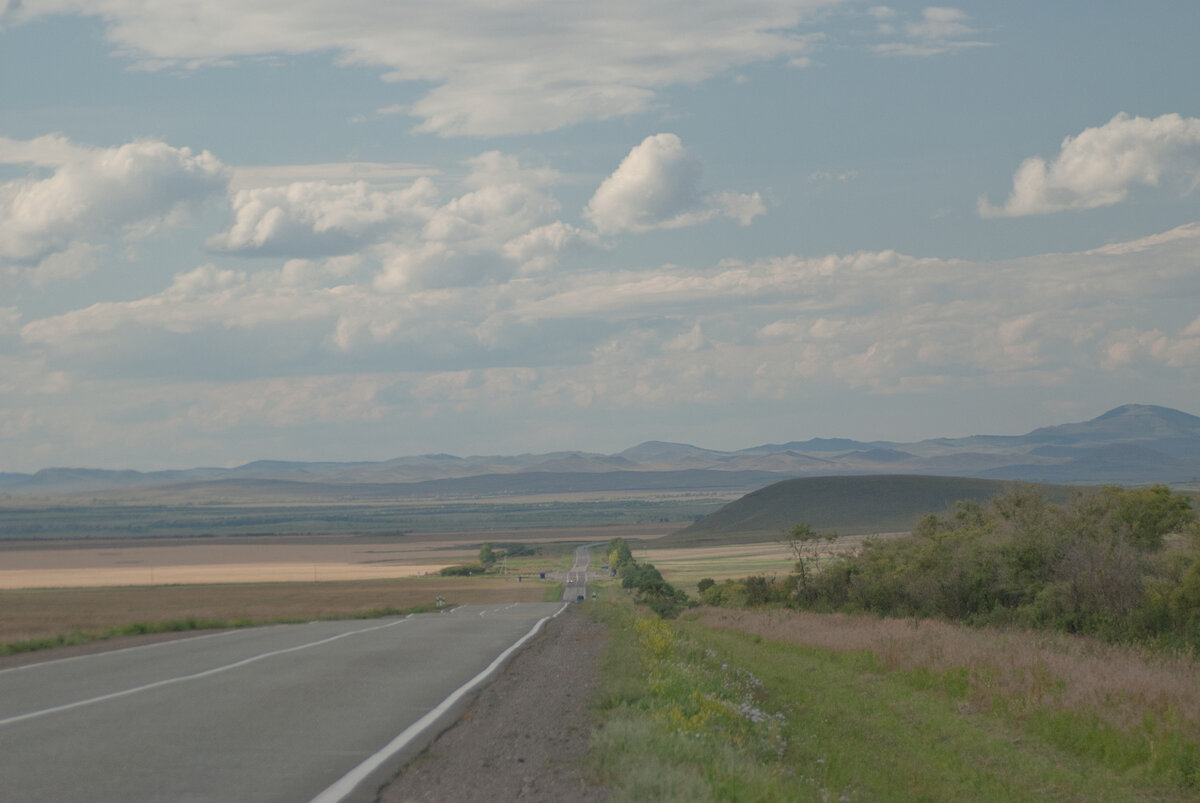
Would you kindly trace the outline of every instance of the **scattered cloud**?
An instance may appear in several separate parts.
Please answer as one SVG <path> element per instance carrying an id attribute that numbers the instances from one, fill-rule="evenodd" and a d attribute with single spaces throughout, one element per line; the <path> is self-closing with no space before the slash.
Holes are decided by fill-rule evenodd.
<path id="1" fill-rule="evenodd" d="M 34 0 L 6 7 L 0 25 L 16 25 L 44 15 L 73 13 L 101 17 L 116 52 L 144 69 L 197 68 L 271 54 L 336 53 L 339 63 L 382 68 L 385 82 L 425 82 L 433 88 L 403 111 L 420 119 L 417 129 L 444 135 L 500 135 L 554 130 L 586 120 L 607 119 L 641 113 L 653 108 L 662 88 L 693 84 L 742 65 L 781 59 L 802 63 L 810 42 L 796 30 L 817 12 L 839 4 L 843 0 L 748 0 L 732 5 L 722 0 L 666 0 L 650 3 L 627 0 L 572 6 L 568 14 L 554 0 L 504 0 L 500 2 L 425 0 L 397 4 L 383 0 L 351 0 L 340 4 L 277 3 L 272 0 L 184 0 L 168 3 L 146 3 L 139 0 Z"/>
<path id="2" fill-rule="evenodd" d="M 877 20 L 877 33 L 887 37 L 893 37 L 903 31 L 904 37 L 902 41 L 891 41 L 875 45 L 873 49 L 879 56 L 928 57 L 959 50 L 988 46 L 990 43 L 971 38 L 979 32 L 966 21 L 970 18 L 963 11 L 949 7 L 929 7 L 924 9 L 919 20 L 905 23 L 899 27 L 893 22 L 897 16 L 896 12 L 886 7 L 875 7 L 868 12 Z"/>
<path id="3" fill-rule="evenodd" d="M 1141 330 L 1134 328 L 1123 329 L 1112 334 L 1109 338 L 1104 363 L 1108 368 L 1120 368 L 1131 366 L 1142 360 L 1175 369 L 1200 369 L 1200 316 L 1174 334 L 1165 333 L 1161 329 Z"/>
<path id="4" fill-rule="evenodd" d="M 1159 187 L 1161 181 L 1185 193 L 1192 192 L 1200 181 L 1200 119 L 1183 117 L 1173 113 L 1150 119 L 1120 113 L 1102 126 L 1088 128 L 1076 136 L 1064 138 L 1057 157 L 1049 163 L 1041 157 L 1031 157 L 1022 162 L 1013 176 L 1013 190 L 1003 206 L 995 207 L 984 197 L 979 197 L 978 206 L 980 217 L 1012 217 L 1109 206 L 1125 200 L 1130 190 L 1137 186 Z"/>
<path id="5" fill-rule="evenodd" d="M 0 265 L 6 263 L 34 270 L 42 279 L 77 275 L 89 268 L 94 247 L 90 242 L 117 234 L 144 235 L 162 226 L 180 222 L 200 203 L 224 192 L 229 180 L 229 170 L 207 151 L 196 153 L 155 140 L 140 140 L 110 148 L 91 148 L 74 145 L 62 136 L 49 135 L 22 142 L 0 137 L 0 164 L 31 165 L 30 176 L 0 183 Z"/>
<path id="6" fill-rule="evenodd" d="M 703 166 L 684 146 L 677 135 L 662 133 L 647 138 L 631 150 L 618 167 L 600 186 L 590 200 L 584 214 L 602 234 L 630 231 L 640 232 L 689 226 L 721 216 L 732 218 L 747 226 L 755 216 L 765 213 L 765 207 L 758 193 L 747 195 L 730 192 L 702 193 L 700 183 Z"/>
<path id="7" fill-rule="evenodd" d="M 852 169 L 850 170 L 837 172 L 825 170 L 815 171 L 807 176 L 807 182 L 820 184 L 837 182 L 838 183 L 845 183 L 856 180 L 860 176 L 859 171 Z"/>

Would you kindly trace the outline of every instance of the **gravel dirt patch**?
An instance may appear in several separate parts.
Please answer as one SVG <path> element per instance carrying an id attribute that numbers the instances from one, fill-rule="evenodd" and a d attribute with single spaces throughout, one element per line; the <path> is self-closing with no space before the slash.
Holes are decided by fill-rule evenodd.
<path id="1" fill-rule="evenodd" d="M 499 677 L 485 688 L 461 718 L 379 792 L 378 803 L 406 803 L 410 801 L 606 801 L 606 790 L 593 784 L 582 765 L 593 724 L 588 708 L 597 683 L 597 661 L 608 640 L 606 626 L 591 620 L 576 604 L 549 622 L 542 633 L 516 655 Z"/>

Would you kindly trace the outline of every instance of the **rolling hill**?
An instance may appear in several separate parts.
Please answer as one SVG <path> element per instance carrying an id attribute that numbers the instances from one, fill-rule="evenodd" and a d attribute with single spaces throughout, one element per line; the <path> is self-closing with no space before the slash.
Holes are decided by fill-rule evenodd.
<path id="1" fill-rule="evenodd" d="M 686 544 L 756 542 L 774 539 L 797 523 L 804 522 L 821 531 L 835 530 L 842 534 L 869 534 L 910 530 L 919 517 L 927 513 L 941 513 L 960 500 L 983 502 L 1014 487 L 1014 483 L 981 479 L 903 475 L 798 478 L 775 483 L 732 502 L 688 527 L 655 542 L 655 547 Z M 1065 502 L 1074 489 L 1064 486 L 1041 485 L 1037 487 L 1051 502 Z"/>

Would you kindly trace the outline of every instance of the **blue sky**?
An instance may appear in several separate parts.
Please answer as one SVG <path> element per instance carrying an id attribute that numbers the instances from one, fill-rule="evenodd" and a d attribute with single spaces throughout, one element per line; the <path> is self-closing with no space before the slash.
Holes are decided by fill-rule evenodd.
<path id="1" fill-rule="evenodd" d="M 895 439 L 1022 432 L 1140 401 L 1200 412 L 1200 107 L 1195 91 L 1200 5 L 1171 2 L 982 2 L 940 6 L 801 0 L 613 2 L 278 2 L 274 0 L 0 0 L 0 470 L 29 471 L 53 465 L 152 468 L 239 464 L 253 459 L 372 460 L 426 452 L 478 454 L 577 449 L 612 452 L 651 438 L 729 449 L 820 436 Z"/>

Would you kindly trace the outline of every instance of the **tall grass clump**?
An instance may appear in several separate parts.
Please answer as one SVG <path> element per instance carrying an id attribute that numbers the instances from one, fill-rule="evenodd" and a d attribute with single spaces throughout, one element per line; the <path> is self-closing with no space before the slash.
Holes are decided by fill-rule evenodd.
<path id="1" fill-rule="evenodd" d="M 867 655 L 880 672 L 918 692 L 942 695 L 962 719 L 986 723 L 996 729 L 1011 728 L 1031 741 L 1151 788 L 1185 796 L 1200 794 L 1200 664 L 1190 657 L 1101 642 L 1093 638 L 1015 629 L 975 628 L 933 620 L 882 619 L 871 615 L 821 614 L 780 610 L 738 611 L 707 609 L 698 620 L 707 626 L 733 629 L 754 637 L 847 654 Z"/>
<path id="2" fill-rule="evenodd" d="M 1156 746 L 1158 757 L 1145 758 L 1110 725 L 1081 731 L 1075 725 L 1092 714 L 1061 709 L 1040 719 L 976 707 L 969 672 L 957 666 L 886 665 L 887 658 L 871 649 L 842 650 L 787 642 L 766 626 L 761 633 L 738 628 L 739 619 L 775 624 L 792 612 L 708 611 L 702 617 L 723 616 L 725 621 L 639 618 L 633 605 L 592 605 L 593 613 L 609 621 L 612 647 L 601 662 L 596 708 L 600 723 L 593 736 L 590 759 L 613 800 L 764 801 L 881 800 L 1192 800 L 1196 790 L 1187 783 L 1190 755 L 1169 745 Z M 1041 694 L 1057 694 L 1063 685 L 1047 673 Z"/>

